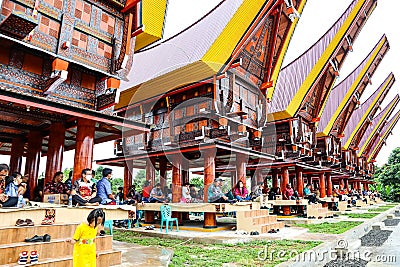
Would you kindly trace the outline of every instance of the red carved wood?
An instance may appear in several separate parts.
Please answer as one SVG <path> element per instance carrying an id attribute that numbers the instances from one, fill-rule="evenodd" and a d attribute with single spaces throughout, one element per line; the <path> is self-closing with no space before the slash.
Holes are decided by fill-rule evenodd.
<path id="1" fill-rule="evenodd" d="M 42 134 L 38 131 L 32 131 L 28 133 L 28 148 L 27 152 L 25 170 L 25 174 L 29 175 L 29 182 L 28 180 L 30 191 L 30 199 L 34 199 L 34 189 L 36 188 L 37 184 L 39 168 L 40 160 L 40 155 L 42 147 Z"/>
<path id="2" fill-rule="evenodd" d="M 83 169 L 87 168 L 92 169 L 93 155 L 94 140 L 95 128 L 95 121 L 90 120 L 81 118 L 78 118 L 77 121 L 76 146 L 74 160 L 74 166 L 73 171 L 74 169 L 73 182 L 81 177 L 81 173 Z"/>
<path id="3" fill-rule="evenodd" d="M 330 198 L 333 194 L 333 186 L 331 177 L 331 173 L 328 172 L 329 173 L 326 173 L 327 190 L 327 194 Z"/>
<path id="4" fill-rule="evenodd" d="M 296 167 L 296 179 L 298 195 L 301 197 L 303 197 L 304 186 L 303 173 L 303 169 L 300 167 Z"/>
<path id="5" fill-rule="evenodd" d="M 65 125 L 61 122 L 55 122 L 50 125 L 49 143 L 48 147 L 46 167 L 45 178 L 45 183 L 50 182 L 53 178 L 54 174 L 59 171 L 62 171 L 62 166 L 64 149 L 65 133 Z"/>
<path id="6" fill-rule="evenodd" d="M 326 197 L 326 184 L 325 177 L 324 173 L 319 173 L 319 183 L 320 197 L 322 198 Z"/>
<path id="7" fill-rule="evenodd" d="M 10 170 L 11 172 L 15 172 L 15 171 L 19 172 L 21 171 L 22 163 L 22 159 L 24 151 L 24 145 L 25 143 L 22 138 L 13 138 L 12 143 L 10 161 Z"/>

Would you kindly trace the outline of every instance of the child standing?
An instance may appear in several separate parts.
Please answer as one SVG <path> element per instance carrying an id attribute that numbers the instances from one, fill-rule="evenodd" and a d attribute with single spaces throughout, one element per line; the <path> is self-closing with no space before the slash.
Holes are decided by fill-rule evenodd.
<path id="1" fill-rule="evenodd" d="M 104 226 L 105 218 L 105 212 L 101 209 L 93 209 L 89 214 L 87 218 L 87 222 L 81 223 L 77 228 L 72 239 L 67 239 L 66 241 L 74 245 L 73 256 L 73 267 L 96 267 L 96 249 L 95 240 L 98 230 L 99 224 Z"/>

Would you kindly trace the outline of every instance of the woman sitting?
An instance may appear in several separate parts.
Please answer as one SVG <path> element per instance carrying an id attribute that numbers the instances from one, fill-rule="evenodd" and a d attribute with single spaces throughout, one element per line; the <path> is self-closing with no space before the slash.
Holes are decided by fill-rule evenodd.
<path id="1" fill-rule="evenodd" d="M 238 201 L 246 201 L 250 200 L 250 196 L 248 196 L 248 191 L 246 187 L 244 185 L 242 181 L 238 181 L 237 185 L 236 186 L 233 191 L 233 194 Z"/>
<path id="2" fill-rule="evenodd" d="M 7 202 L 3 203 L 3 207 L 16 207 L 18 202 L 18 197 L 19 195 L 23 195 L 24 191 L 23 187 L 19 187 L 22 181 L 22 177 L 20 176 L 10 176 L 6 178 L 6 184 L 5 193 L 8 197 L 8 198 Z"/>

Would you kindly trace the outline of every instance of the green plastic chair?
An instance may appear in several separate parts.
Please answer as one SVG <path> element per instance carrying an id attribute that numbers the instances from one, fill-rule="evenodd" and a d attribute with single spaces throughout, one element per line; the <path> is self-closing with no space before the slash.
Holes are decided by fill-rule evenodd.
<path id="1" fill-rule="evenodd" d="M 171 207 L 167 205 L 162 205 L 160 208 L 161 217 L 161 221 L 160 232 L 162 232 L 164 221 L 166 225 L 166 232 L 168 235 L 168 229 L 171 222 L 171 232 L 173 228 L 173 224 L 175 221 L 176 225 L 177 231 L 179 231 L 178 223 L 178 219 L 176 218 L 172 218 L 171 216 L 172 212 L 171 211 Z"/>

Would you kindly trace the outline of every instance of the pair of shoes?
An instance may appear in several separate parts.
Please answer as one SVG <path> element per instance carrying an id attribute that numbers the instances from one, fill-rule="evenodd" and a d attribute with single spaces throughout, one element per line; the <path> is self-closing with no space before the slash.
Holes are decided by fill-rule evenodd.
<path id="1" fill-rule="evenodd" d="M 259 235 L 259 232 L 257 231 L 254 231 L 250 232 L 250 235 Z"/>
<path id="2" fill-rule="evenodd" d="M 31 238 L 29 238 L 25 239 L 25 242 L 50 242 L 51 238 L 51 236 L 47 234 L 46 234 L 42 236 L 40 236 L 36 235 Z"/>
<path id="3" fill-rule="evenodd" d="M 105 236 L 106 234 L 107 233 L 103 230 L 100 230 L 99 236 L 100 235 L 101 236 Z"/>
<path id="4" fill-rule="evenodd" d="M 269 233 L 276 233 L 280 230 L 278 228 L 278 231 L 274 229 L 272 229 L 267 232 Z"/>
<path id="5" fill-rule="evenodd" d="M 19 256 L 20 256 L 19 261 L 18 259 L 18 264 L 20 265 L 24 265 L 28 264 L 28 256 L 30 259 L 29 263 L 32 264 L 37 264 L 38 262 L 38 254 L 36 250 L 30 252 L 30 256 L 28 252 L 29 251 L 22 251 Z"/>
<path id="6" fill-rule="evenodd" d="M 146 227 L 145 226 L 145 230 L 154 230 L 154 225 L 151 225 Z"/>
<path id="7" fill-rule="evenodd" d="M 17 220 L 15 225 L 18 226 L 34 226 L 34 222 L 30 219 L 22 220 L 23 219 L 19 219 Z"/>

